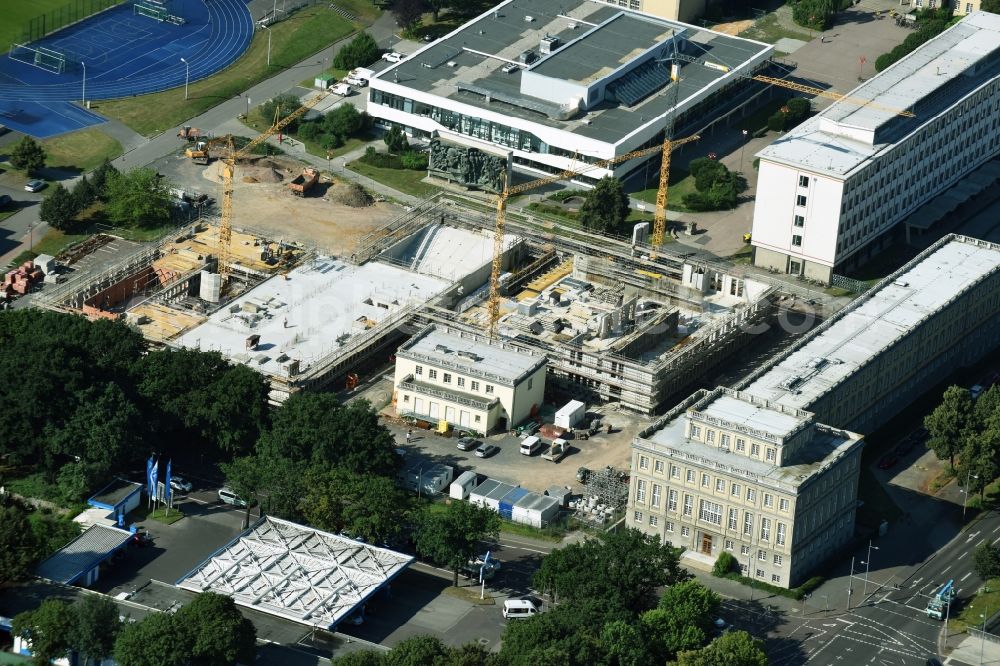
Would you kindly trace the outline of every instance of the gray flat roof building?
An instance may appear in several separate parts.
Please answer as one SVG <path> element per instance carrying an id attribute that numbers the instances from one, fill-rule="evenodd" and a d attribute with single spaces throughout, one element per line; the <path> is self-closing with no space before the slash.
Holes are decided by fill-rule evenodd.
<path id="1" fill-rule="evenodd" d="M 116 551 L 124 547 L 133 535 L 129 531 L 96 523 L 89 528 L 38 566 L 36 575 L 47 580 L 68 585 L 83 580 L 83 584 L 92 584 L 97 578 L 96 574 L 100 563 L 107 559 Z"/>

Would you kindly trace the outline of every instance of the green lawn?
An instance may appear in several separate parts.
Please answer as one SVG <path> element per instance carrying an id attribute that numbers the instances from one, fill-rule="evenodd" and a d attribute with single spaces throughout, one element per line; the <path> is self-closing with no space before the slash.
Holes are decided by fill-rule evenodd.
<path id="1" fill-rule="evenodd" d="M 315 83 L 315 79 L 321 76 L 326 76 L 330 77 L 335 81 L 339 81 L 347 76 L 347 70 L 340 69 L 331 67 L 325 70 L 321 73 L 302 80 L 299 85 L 305 88 L 313 88 Z"/>
<path id="2" fill-rule="evenodd" d="M 31 19 L 51 11 L 59 9 L 70 4 L 70 0 L 32 0 L 28 2 L 17 2 L 10 0 L 0 3 L 3 10 L 3 19 L 0 23 L 0 48 L 4 54 L 8 52 L 12 42 L 22 41 L 25 27 Z"/>
<path id="3" fill-rule="evenodd" d="M 122 154 L 122 147 L 120 143 L 97 128 L 90 128 L 42 141 L 41 144 L 46 152 L 46 166 L 53 168 L 74 168 L 87 173 L 96 168 L 106 159 L 114 159 Z"/>
<path id="4" fill-rule="evenodd" d="M 682 204 L 683 196 L 696 191 L 694 178 L 689 175 L 686 171 L 678 169 L 671 170 L 667 196 L 668 195 L 667 209 L 679 212 L 691 212 Z M 659 185 L 631 193 L 632 197 L 646 202 L 655 205 Z"/>
<path id="5" fill-rule="evenodd" d="M 989 580 L 978 592 L 976 596 L 972 598 L 961 607 L 961 611 L 957 617 L 951 617 L 950 630 L 955 633 L 960 633 L 966 631 L 968 627 L 982 626 L 984 614 L 991 614 L 1000 609 L 1000 577 Z"/>
<path id="6" fill-rule="evenodd" d="M 756 25 L 741 33 L 739 36 L 768 43 L 773 44 L 783 38 L 789 38 L 807 41 L 811 41 L 812 36 L 807 28 L 802 28 L 798 31 L 788 30 L 781 25 L 774 14 L 772 13 L 766 15 L 756 23 Z"/>
<path id="7" fill-rule="evenodd" d="M 229 68 L 209 78 L 191 83 L 189 87 L 189 99 L 185 101 L 182 88 L 142 96 L 99 103 L 95 108 L 98 112 L 119 120 L 141 134 L 149 136 L 178 127 L 185 121 L 220 103 L 237 96 L 278 70 L 290 67 L 354 31 L 355 27 L 325 4 L 306 8 L 291 15 L 290 19 L 276 23 L 272 29 L 271 67 L 267 66 L 267 31 L 259 31 L 254 37 L 249 49 Z M 348 7 L 352 3 L 341 3 Z"/>
<path id="8" fill-rule="evenodd" d="M 84 240 L 93 234 L 89 232 L 67 233 L 53 229 L 50 229 L 40 240 L 36 240 L 33 247 L 33 251 L 38 254 L 48 254 L 52 256 L 56 256 L 67 247 L 75 243 Z"/>
<path id="9" fill-rule="evenodd" d="M 361 175 L 388 186 L 401 192 L 422 198 L 429 196 L 437 192 L 438 188 L 423 182 L 427 172 L 423 170 L 394 169 L 375 167 L 356 160 L 347 164 L 348 168 Z"/>

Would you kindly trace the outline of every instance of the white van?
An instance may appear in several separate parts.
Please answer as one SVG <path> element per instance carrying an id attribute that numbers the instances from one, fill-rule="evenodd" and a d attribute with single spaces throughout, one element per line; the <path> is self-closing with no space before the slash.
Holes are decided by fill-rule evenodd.
<path id="1" fill-rule="evenodd" d="M 527 599 L 509 599 L 504 602 L 503 611 L 503 617 L 506 619 L 526 619 L 538 613 L 539 609 L 533 602 Z"/>
<path id="2" fill-rule="evenodd" d="M 535 436 L 529 436 L 522 440 L 520 444 L 520 454 L 531 456 L 541 447 L 541 441 L 539 437 Z"/>
<path id="3" fill-rule="evenodd" d="M 344 97 L 351 95 L 352 91 L 351 87 L 347 84 L 343 83 L 339 83 L 331 86 L 328 88 L 331 93 Z"/>

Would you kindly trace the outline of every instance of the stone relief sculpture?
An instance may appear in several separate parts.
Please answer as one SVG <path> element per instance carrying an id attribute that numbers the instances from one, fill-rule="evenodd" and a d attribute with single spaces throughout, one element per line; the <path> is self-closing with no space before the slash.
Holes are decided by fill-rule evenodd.
<path id="1" fill-rule="evenodd" d="M 486 190 L 496 193 L 503 187 L 503 174 L 507 173 L 509 168 L 509 159 L 493 155 L 475 148 L 470 148 L 444 143 L 438 138 L 433 138 L 430 143 L 430 153 L 428 169 L 430 175 L 441 177 L 468 187 Z"/>

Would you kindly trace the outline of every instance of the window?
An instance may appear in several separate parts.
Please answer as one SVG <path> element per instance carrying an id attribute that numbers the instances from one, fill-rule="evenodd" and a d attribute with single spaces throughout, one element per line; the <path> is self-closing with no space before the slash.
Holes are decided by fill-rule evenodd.
<path id="1" fill-rule="evenodd" d="M 752 502 L 750 503 L 755 503 L 756 491 L 752 488 L 748 488 L 746 497 L 747 501 Z"/>
<path id="2" fill-rule="evenodd" d="M 734 508 L 730 508 L 728 518 L 728 530 L 734 530 L 738 529 L 738 511 Z"/>
<path id="3" fill-rule="evenodd" d="M 444 373 L 443 376 L 443 382 L 447 384 L 450 384 L 452 380 L 452 375 L 449 373 Z"/>
<path id="4" fill-rule="evenodd" d="M 664 463 L 660 460 L 656 460 L 654 463 L 654 473 L 662 474 L 664 470 Z"/>
<path id="5" fill-rule="evenodd" d="M 692 425 L 690 429 L 690 438 L 700 439 L 701 433 L 700 426 Z"/>
<path id="6" fill-rule="evenodd" d="M 731 486 L 731 495 L 734 497 L 741 497 L 741 488 L 739 484 L 733 483 Z"/>
<path id="7" fill-rule="evenodd" d="M 671 478 L 680 479 L 680 472 L 679 467 L 675 465 L 670 465 L 670 474 Z"/>
<path id="8" fill-rule="evenodd" d="M 737 438 L 736 441 L 736 451 L 739 452 L 744 452 L 745 450 L 745 440 L 741 439 L 742 438 Z"/>
<path id="9" fill-rule="evenodd" d="M 641 523 L 643 519 L 643 513 L 635 510 L 634 515 L 634 522 L 637 524 Z"/>
<path id="10" fill-rule="evenodd" d="M 720 438 L 720 448 L 725 450 L 729 450 L 730 442 L 730 436 L 727 434 L 722 434 Z"/>
<path id="11" fill-rule="evenodd" d="M 422 366 L 418 365 L 416 366 L 415 367 L 415 375 L 418 376 L 422 376 L 423 372 L 423 370 Z"/>
<path id="12" fill-rule="evenodd" d="M 752 536 L 753 530 L 753 514 L 746 512 L 744 520 L 744 527 L 743 531 L 745 536 Z"/>
<path id="13" fill-rule="evenodd" d="M 701 499 L 700 506 L 700 512 L 699 519 L 706 522 L 716 525 L 721 525 L 722 508 L 719 504 Z"/>
<path id="14" fill-rule="evenodd" d="M 473 380 L 472 382 L 471 380 L 471 390 L 477 393 L 480 389 L 480 385 L 478 381 Z"/>
<path id="15" fill-rule="evenodd" d="M 771 523 L 770 519 L 766 518 L 762 518 L 761 522 L 760 537 L 761 541 L 770 541 L 771 529 Z"/>
<path id="16" fill-rule="evenodd" d="M 686 479 L 688 483 L 693 483 L 695 480 L 695 474 L 693 470 L 689 469 L 688 469 L 686 473 Z"/>
<path id="17" fill-rule="evenodd" d="M 808 176 L 800 175 L 799 178 L 799 186 L 802 187 L 808 187 L 809 183 L 809 178 Z"/>
<path id="18" fill-rule="evenodd" d="M 741 554 L 742 556 L 746 556 L 750 554 L 750 547 L 747 545 L 741 545 Z"/>
<path id="19" fill-rule="evenodd" d="M 649 525 L 653 527 L 657 526 L 658 522 L 658 517 L 654 515 L 650 515 L 649 518 Z"/>
<path id="20" fill-rule="evenodd" d="M 465 388 L 465 378 L 463 377 L 458 377 L 457 380 L 457 386 L 461 388 Z"/>
<path id="21" fill-rule="evenodd" d="M 789 512 L 789 500 L 785 498 L 779 498 L 779 507 L 780 511 L 785 512 Z"/>
<path id="22" fill-rule="evenodd" d="M 802 207 L 806 206 L 807 204 L 807 197 L 804 195 L 797 195 L 796 201 L 796 205 Z"/>
<path id="23" fill-rule="evenodd" d="M 681 529 L 681 535 L 684 537 L 689 537 L 690 535 L 690 528 L 686 526 L 682 526 Z"/>
<path id="24" fill-rule="evenodd" d="M 649 460 L 647 456 L 639 456 L 639 468 L 643 470 L 648 469 L 648 464 Z"/>
<path id="25" fill-rule="evenodd" d="M 674 532 L 674 523 L 670 521 L 666 521 L 668 522 L 665 522 L 665 531 L 668 532 Z"/>
<path id="26" fill-rule="evenodd" d="M 781 579 L 780 575 L 776 574 L 772 574 L 771 579 L 773 583 L 780 583 Z"/>
<path id="27" fill-rule="evenodd" d="M 751 443 L 751 450 L 750 452 L 751 456 L 755 457 L 759 457 L 760 452 L 760 448 L 759 444 L 755 443 Z"/>
<path id="28" fill-rule="evenodd" d="M 676 490 L 670 489 L 668 491 L 668 500 L 667 507 L 669 511 L 676 512 L 677 510 L 677 502 L 678 494 Z"/>
<path id="29" fill-rule="evenodd" d="M 693 496 L 685 494 L 684 499 L 683 515 L 687 516 L 691 516 L 693 509 Z"/>
<path id="30" fill-rule="evenodd" d="M 763 501 L 764 507 L 769 508 L 773 508 L 773 497 L 771 494 L 765 493 L 763 497 Z"/>
<path id="31" fill-rule="evenodd" d="M 638 480 L 637 484 L 636 495 L 636 501 L 644 504 L 646 497 L 646 480 Z"/>
<path id="32" fill-rule="evenodd" d="M 781 555 L 775 554 L 773 556 L 773 561 L 774 565 L 778 567 L 782 566 L 783 561 L 783 557 Z"/>
<path id="33" fill-rule="evenodd" d="M 437 370 L 435 369 L 430 369 L 428 373 L 429 378 L 433 380 L 438 378 L 437 377 Z"/>
<path id="34" fill-rule="evenodd" d="M 792 238 L 792 245 L 796 247 L 801 247 L 802 243 L 802 236 L 798 235 L 793 235 Z"/>
<path id="35" fill-rule="evenodd" d="M 764 550 L 758 550 L 758 552 L 757 556 L 759 561 L 766 561 L 767 559 L 767 552 Z"/>
<path id="36" fill-rule="evenodd" d="M 716 492 L 725 492 L 725 480 L 721 478 L 716 478 Z"/>
<path id="37" fill-rule="evenodd" d="M 494 392 L 494 386 L 489 384 L 488 383 L 485 387 L 485 393 L 488 394 L 493 394 Z"/>
<path id="38" fill-rule="evenodd" d="M 776 545 L 782 546 L 785 545 L 785 524 L 778 522 L 776 529 Z"/>
<path id="39" fill-rule="evenodd" d="M 527 390 L 531 390 L 533 386 L 533 377 L 531 378 L 529 378 L 527 384 Z"/>
<path id="40" fill-rule="evenodd" d="M 476 423 L 480 423 L 481 421 L 481 416 L 479 415 L 475 415 L 475 419 L 474 419 Z"/>
<path id="41" fill-rule="evenodd" d="M 804 227 L 804 216 L 799 215 L 795 215 L 794 218 L 794 226 L 799 228 Z"/>
<path id="42" fill-rule="evenodd" d="M 769 447 L 766 450 L 766 460 L 769 462 L 776 462 L 776 449 Z"/>
<path id="43" fill-rule="evenodd" d="M 716 434 L 714 430 L 707 430 L 706 435 L 706 441 L 712 444 L 715 440 L 715 434 Z"/>
<path id="44" fill-rule="evenodd" d="M 756 569 L 756 577 L 759 578 L 764 578 L 765 574 L 765 570 L 757 568 L 759 569 Z"/>
<path id="45" fill-rule="evenodd" d="M 657 484 L 652 484 L 651 505 L 653 507 L 660 507 L 661 489 L 661 485 Z"/>
<path id="46" fill-rule="evenodd" d="M 702 475 L 701 482 L 701 486 L 704 487 L 709 487 L 710 483 L 710 478 L 708 474 L 704 473 Z"/>

